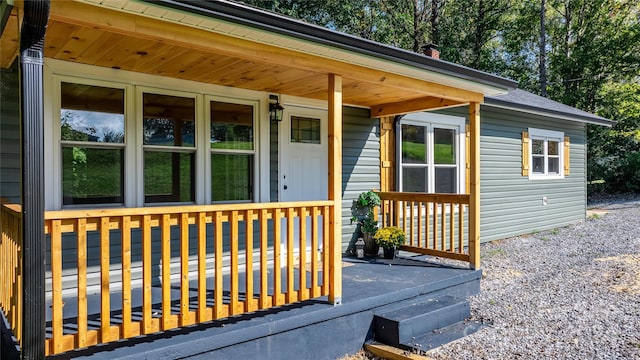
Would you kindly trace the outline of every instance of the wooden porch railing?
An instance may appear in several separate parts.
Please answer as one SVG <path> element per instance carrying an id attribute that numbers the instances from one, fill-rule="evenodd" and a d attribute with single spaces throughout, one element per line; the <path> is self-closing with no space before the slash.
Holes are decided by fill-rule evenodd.
<path id="1" fill-rule="evenodd" d="M 469 240 L 467 223 L 468 219 L 469 195 L 384 192 L 380 192 L 381 203 L 381 226 L 395 226 L 404 230 L 406 234 L 405 244 L 400 248 L 408 251 L 469 262 L 471 261 L 468 250 Z"/>
<path id="2" fill-rule="evenodd" d="M 50 237 L 50 255 L 51 309 L 50 333 L 46 341 L 46 354 L 55 354 L 69 350 L 194 324 L 324 296 L 330 296 L 334 290 L 328 276 L 336 264 L 330 264 L 330 249 L 333 224 L 330 220 L 333 201 L 310 202 L 195 206 L 103 210 L 78 210 L 46 212 L 45 217 L 45 233 Z M 87 251 L 90 237 L 99 242 L 99 285 L 97 289 L 100 303 L 99 317 L 89 315 L 87 287 L 88 278 Z M 73 297 L 75 304 L 66 303 L 69 289 L 63 289 L 63 244 L 70 233 L 75 247 L 77 285 Z M 132 242 L 141 247 L 142 289 L 132 289 Z M 113 279 L 111 246 L 114 241 L 119 244 L 118 264 L 122 274 Z M 112 304 L 111 282 L 121 280 L 121 304 Z M 141 292 L 142 304 L 137 307 L 132 304 L 133 290 Z M 70 318 L 68 308 L 77 307 Z M 152 251 L 161 253 L 153 261 Z"/>
<path id="3" fill-rule="evenodd" d="M 0 208 L 0 226 L 2 237 L 0 240 L 0 308 L 4 313 L 18 342 L 21 342 L 22 326 L 22 276 L 23 272 L 22 259 L 22 238 L 21 209 L 19 205 L 9 204 L 3 204 Z"/>

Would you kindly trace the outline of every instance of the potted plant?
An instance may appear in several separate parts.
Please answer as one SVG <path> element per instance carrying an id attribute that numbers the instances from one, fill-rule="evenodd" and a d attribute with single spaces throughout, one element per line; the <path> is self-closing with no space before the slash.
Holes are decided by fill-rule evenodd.
<path id="1" fill-rule="evenodd" d="M 401 229 L 397 227 L 392 226 L 388 226 L 377 230 L 374 236 L 376 243 L 384 249 L 384 258 L 391 259 L 395 258 L 396 248 L 401 245 L 405 243 L 405 232 Z"/>
<path id="2" fill-rule="evenodd" d="M 360 194 L 358 198 L 354 203 L 352 210 L 353 215 L 351 221 L 357 223 L 365 243 L 364 252 L 366 256 L 378 256 L 379 247 L 374 240 L 373 236 L 378 229 L 378 222 L 375 220 L 374 209 L 381 204 L 380 198 L 376 192 L 370 190 Z"/>

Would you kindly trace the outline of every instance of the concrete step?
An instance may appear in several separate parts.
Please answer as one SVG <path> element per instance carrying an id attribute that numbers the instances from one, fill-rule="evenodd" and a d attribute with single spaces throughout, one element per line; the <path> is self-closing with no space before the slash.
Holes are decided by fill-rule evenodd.
<path id="1" fill-rule="evenodd" d="M 427 334 L 437 329 L 443 328 L 451 324 L 462 321 L 470 316 L 469 301 L 447 295 L 434 298 L 421 297 L 404 301 L 396 307 L 384 311 L 374 316 L 374 334 L 376 341 L 397 347 L 401 344 L 406 343 L 417 337 Z"/>
<path id="2" fill-rule="evenodd" d="M 463 320 L 438 329 L 436 329 L 428 333 L 413 338 L 400 344 L 399 348 L 420 353 L 426 352 L 440 346 L 459 339 L 476 332 L 487 326 L 480 322 L 475 321 Z"/>

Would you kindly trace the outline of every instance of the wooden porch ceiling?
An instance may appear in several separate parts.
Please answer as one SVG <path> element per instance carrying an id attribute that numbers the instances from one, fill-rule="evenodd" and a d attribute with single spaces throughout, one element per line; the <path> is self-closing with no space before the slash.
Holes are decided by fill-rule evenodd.
<path id="1" fill-rule="evenodd" d="M 97 8 L 87 4 L 70 1 L 53 1 L 45 43 L 45 57 L 61 60 L 233 87 L 326 100 L 328 95 L 328 75 L 332 73 L 343 76 L 343 103 L 371 108 L 372 118 L 483 101 L 483 95 L 479 93 L 317 56 L 277 46 L 260 43 L 161 20 L 104 8 Z M 17 11 L 2 37 L 2 67 L 8 67 L 17 54 Z"/>

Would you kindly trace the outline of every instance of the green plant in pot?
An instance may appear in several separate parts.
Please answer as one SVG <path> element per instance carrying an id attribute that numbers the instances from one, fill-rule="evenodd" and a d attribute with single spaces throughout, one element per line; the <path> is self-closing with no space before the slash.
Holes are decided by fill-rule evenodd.
<path id="1" fill-rule="evenodd" d="M 371 190 L 366 192 L 361 193 L 358 198 L 354 203 L 352 210 L 353 215 L 351 221 L 357 223 L 365 243 L 364 251 L 366 256 L 378 256 L 379 247 L 374 240 L 373 236 L 378 229 L 378 223 L 375 219 L 374 211 L 377 206 L 380 206 L 381 202 L 380 198 L 376 192 Z"/>
<path id="2" fill-rule="evenodd" d="M 388 259 L 393 259 L 395 256 L 397 247 L 404 244 L 406 236 L 404 231 L 397 227 L 392 226 L 388 226 L 377 230 L 374 236 L 376 243 L 384 249 L 384 257 Z"/>

